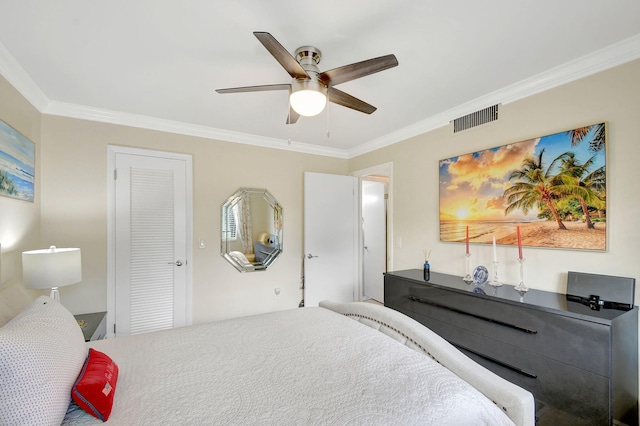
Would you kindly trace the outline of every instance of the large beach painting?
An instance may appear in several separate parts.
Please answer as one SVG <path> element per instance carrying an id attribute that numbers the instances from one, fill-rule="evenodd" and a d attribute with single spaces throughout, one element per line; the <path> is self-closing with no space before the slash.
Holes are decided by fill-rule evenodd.
<path id="1" fill-rule="evenodd" d="M 34 201 L 35 144 L 29 140 L 2 120 L 0 120 L 0 195 L 32 202 Z"/>
<path id="2" fill-rule="evenodd" d="M 592 125 L 442 160 L 439 164 L 440 241 L 465 242 L 467 225 L 470 243 L 491 243 L 494 235 L 498 244 L 515 245 L 517 241 L 516 228 L 520 226 L 523 246 L 605 251 L 607 247 L 606 216 L 606 123 Z"/>

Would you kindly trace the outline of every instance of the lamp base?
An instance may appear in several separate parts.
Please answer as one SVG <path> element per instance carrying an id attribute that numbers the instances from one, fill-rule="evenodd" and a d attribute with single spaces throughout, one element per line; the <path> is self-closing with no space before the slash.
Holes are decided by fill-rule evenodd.
<path id="1" fill-rule="evenodd" d="M 59 294 L 58 287 L 54 287 L 51 289 L 50 298 L 58 302 L 60 302 L 60 298 Z"/>

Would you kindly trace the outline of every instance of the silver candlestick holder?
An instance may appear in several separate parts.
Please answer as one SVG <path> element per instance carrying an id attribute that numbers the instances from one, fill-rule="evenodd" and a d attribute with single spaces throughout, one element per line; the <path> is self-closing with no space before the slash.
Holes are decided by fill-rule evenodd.
<path id="1" fill-rule="evenodd" d="M 470 259 L 471 255 L 470 253 L 466 253 L 465 255 L 466 259 L 466 273 L 464 277 L 463 276 L 463 280 L 466 284 L 470 284 L 474 281 L 472 275 L 471 277 L 470 268 Z"/>
<path id="2" fill-rule="evenodd" d="M 500 288 L 503 284 L 499 281 L 498 274 L 498 264 L 497 260 L 493 260 L 493 271 L 492 277 L 489 281 L 489 285 L 491 285 L 494 289 L 496 292 L 499 286 Z"/>
<path id="3" fill-rule="evenodd" d="M 519 283 L 514 288 L 514 290 L 518 292 L 520 296 L 520 300 L 522 303 L 524 296 L 529 289 L 525 286 L 524 281 L 524 265 L 525 259 L 523 258 L 518 258 L 519 266 L 519 277 L 520 275 Z"/>

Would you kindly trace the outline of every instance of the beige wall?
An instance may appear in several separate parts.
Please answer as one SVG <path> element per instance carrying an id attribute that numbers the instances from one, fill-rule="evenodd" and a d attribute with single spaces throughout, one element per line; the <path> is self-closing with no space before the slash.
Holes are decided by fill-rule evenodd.
<path id="1" fill-rule="evenodd" d="M 38 293 L 32 290 L 26 290 L 21 284 L 21 251 L 36 248 L 39 243 L 40 223 L 40 195 L 41 191 L 39 175 L 36 174 L 34 203 L 27 202 L 0 196 L 0 243 L 1 247 L 0 260 L 0 324 L 2 324 L 19 312 L 32 298 L 36 297 Z M 21 133 L 36 144 L 36 171 L 40 160 L 39 146 L 41 114 L 14 89 L 5 79 L 0 76 L 0 119 Z"/>
<path id="2" fill-rule="evenodd" d="M 608 151 L 607 208 L 608 252 L 525 248 L 525 283 L 531 288 L 562 292 L 566 289 L 566 276 L 568 270 L 640 278 L 640 193 L 638 189 L 640 152 L 640 61 L 636 61 L 501 107 L 498 121 L 455 134 L 451 127 L 441 128 L 402 142 L 350 160 L 349 169 L 354 171 L 393 161 L 393 227 L 395 240 L 402 238 L 402 247 L 394 246 L 394 269 L 421 268 L 424 248 L 432 250 L 430 263 L 432 271 L 464 275 L 464 244 L 439 242 L 438 160 L 604 121 L 608 122 Z M 507 283 L 515 283 L 518 278 L 514 247 L 498 246 L 499 273 Z M 490 265 L 492 258 L 491 246 L 472 245 L 472 265 Z M 640 285 L 637 285 L 636 301 L 640 303 Z"/>
<path id="3" fill-rule="evenodd" d="M 107 177 L 106 164 L 107 144 L 192 154 L 194 180 L 193 315 L 194 323 L 262 312 L 297 307 L 302 297 L 300 286 L 302 250 L 302 179 L 304 171 L 346 174 L 347 160 L 291 152 L 108 124 L 44 115 L 42 119 L 42 244 L 72 245 L 81 247 L 83 256 L 83 284 L 60 289 L 62 302 L 74 312 L 88 312 L 106 309 L 106 263 Z M 284 253 L 266 272 L 240 274 L 220 256 L 220 205 L 240 187 L 267 188 L 284 208 Z M 201 237 L 206 240 L 207 249 L 198 249 L 198 241 Z M 277 299 L 274 294 L 275 286 L 282 291 Z"/>

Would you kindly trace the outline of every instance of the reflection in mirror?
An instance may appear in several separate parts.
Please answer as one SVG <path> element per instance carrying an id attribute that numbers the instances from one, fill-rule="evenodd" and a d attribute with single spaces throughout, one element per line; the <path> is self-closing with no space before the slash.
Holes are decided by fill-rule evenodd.
<path id="1" fill-rule="evenodd" d="M 240 272 L 248 272 L 266 269 L 282 253 L 282 226 L 283 222 L 282 207 L 278 202 L 266 189 L 240 188 L 223 203 L 221 209 L 221 255 Z"/>

